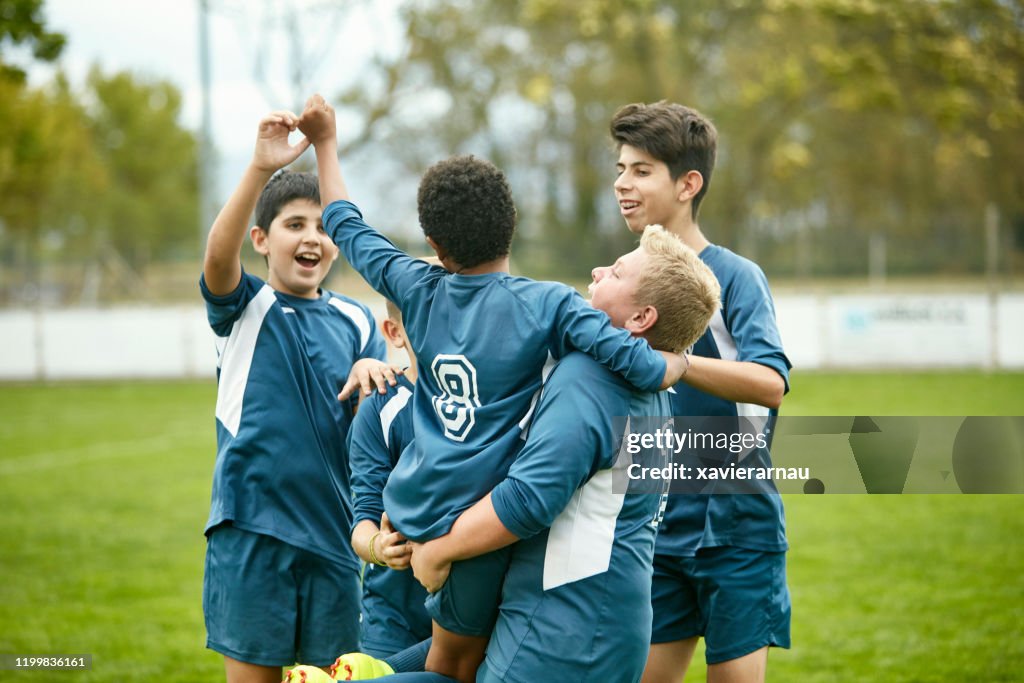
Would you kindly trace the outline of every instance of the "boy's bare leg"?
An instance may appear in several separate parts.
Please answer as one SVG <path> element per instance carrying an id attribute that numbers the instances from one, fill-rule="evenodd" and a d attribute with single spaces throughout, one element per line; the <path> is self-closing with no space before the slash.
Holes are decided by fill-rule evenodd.
<path id="1" fill-rule="evenodd" d="M 641 683 L 679 683 L 684 677 L 690 665 L 699 638 L 695 637 L 690 639 L 652 645 L 650 649 L 648 659 Z M 764 683 L 766 675 L 768 647 L 764 647 L 752 653 L 732 660 L 711 665 L 707 669 L 707 683 Z"/>
<path id="2" fill-rule="evenodd" d="M 458 635 L 443 628 L 434 621 L 432 630 L 433 638 L 427 657 L 425 668 L 428 672 L 439 673 L 457 680 L 461 683 L 475 683 L 477 670 L 484 659 L 488 637 Z"/>
<path id="3" fill-rule="evenodd" d="M 640 683 L 678 683 L 682 681 L 689 666 L 697 645 L 698 637 L 664 643 L 651 644 L 646 666 Z"/>
<path id="4" fill-rule="evenodd" d="M 735 659 L 708 666 L 707 683 L 761 683 L 765 682 L 768 651 L 767 646 L 754 652 Z"/>
<path id="5" fill-rule="evenodd" d="M 256 665 L 243 662 L 225 656 L 225 666 L 227 683 L 280 683 L 283 677 L 282 668 Z"/>

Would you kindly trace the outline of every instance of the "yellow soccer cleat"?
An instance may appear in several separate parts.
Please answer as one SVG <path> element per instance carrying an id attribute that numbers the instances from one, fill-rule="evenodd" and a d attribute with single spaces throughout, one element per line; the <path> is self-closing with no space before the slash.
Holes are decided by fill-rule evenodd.
<path id="1" fill-rule="evenodd" d="M 331 674 L 336 681 L 361 680 L 367 680 L 393 674 L 393 669 L 384 661 L 359 652 L 346 654 L 338 657 L 331 669 Z"/>

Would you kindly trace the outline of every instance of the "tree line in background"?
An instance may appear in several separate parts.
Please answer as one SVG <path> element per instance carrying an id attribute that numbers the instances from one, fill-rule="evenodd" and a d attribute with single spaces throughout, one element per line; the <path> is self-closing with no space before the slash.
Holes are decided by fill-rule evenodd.
<path id="1" fill-rule="evenodd" d="M 341 100 L 393 113 L 379 122 L 375 145 L 404 161 L 409 173 L 418 173 L 433 159 L 454 151 L 478 151 L 509 171 L 521 210 L 526 262 L 555 275 L 568 268 L 580 275 L 629 246 L 610 192 L 615 159 L 607 124 L 618 105 L 667 98 L 696 108 L 712 118 L 720 133 L 720 156 L 699 221 L 712 239 L 759 259 L 770 273 L 795 275 L 866 274 L 872 244 L 885 257 L 889 272 L 980 272 L 984 266 L 986 220 L 999 226 L 996 245 L 1007 270 L 1006 254 L 1024 248 L 1024 10 L 1021 0 L 582 0 L 567 3 L 557 0 L 426 0 L 403 6 L 406 52 L 378 68 L 378 77 L 343 94 Z"/>
<path id="2" fill-rule="evenodd" d="M 173 84 L 122 73 L 106 74 L 94 67 L 81 87 L 73 87 L 60 70 L 47 84 L 35 88 L 27 83 L 24 61 L 57 62 L 66 39 L 45 29 L 41 0 L 0 0 L 0 166 L 0 262 L 5 270 L 17 272 L 19 282 L 4 281 L 10 299 L 22 297 L 21 287 L 36 292 L 48 275 L 42 272 L 76 268 L 82 275 L 76 279 L 58 278 L 68 287 L 95 289 L 101 280 L 115 280 L 120 287 L 138 284 L 150 264 L 167 258 L 197 258 L 197 138 L 180 123 L 182 96 Z M 79 298 L 79 292 L 61 292 L 56 298 Z"/>
<path id="3" fill-rule="evenodd" d="M 888 273 L 978 273 L 987 266 L 1010 272 L 1024 247 L 1024 7 L 1019 0 L 690 0 L 409 0 L 398 7 L 405 40 L 398 54 L 378 57 L 348 91 L 333 93 L 339 109 L 363 123 L 342 146 L 350 152 L 369 149 L 408 178 L 417 178 L 430 163 L 453 153 L 475 153 L 495 161 L 510 177 L 521 215 L 517 265 L 532 276 L 578 277 L 630 247 L 612 196 L 615 156 L 607 132 L 610 115 L 623 103 L 667 99 L 693 106 L 712 118 L 720 132 L 719 161 L 699 220 L 711 239 L 757 259 L 771 275 L 866 275 L 869 261 L 881 258 Z M 156 260 L 198 257 L 196 135 L 180 126 L 181 94 L 171 84 L 93 70 L 83 87 L 74 89 L 60 73 L 46 86 L 30 87 L 12 57 L 58 61 L 64 38 L 45 29 L 41 0 L 0 0 L 0 252 L 3 265 L 61 262 L 114 263 L 139 275 Z"/>

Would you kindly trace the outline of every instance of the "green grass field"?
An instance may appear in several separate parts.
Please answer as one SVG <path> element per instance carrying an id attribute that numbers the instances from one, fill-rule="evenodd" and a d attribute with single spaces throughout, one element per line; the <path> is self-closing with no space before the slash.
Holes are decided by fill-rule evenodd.
<path id="1" fill-rule="evenodd" d="M 200 603 L 206 517 L 214 450 L 213 383 L 106 383 L 0 386 L 0 654 L 93 654 L 93 670 L 86 672 L 0 671 L 0 680 L 160 681 L 222 681 L 221 657 L 207 650 Z M 786 496 L 790 548 L 789 579 L 794 602 L 793 649 L 770 654 L 769 681 L 1021 681 L 1024 662 L 1024 505 L 1020 496 L 862 495 Z M 803 374 L 796 374 L 783 411 L 791 415 L 1024 415 L 1024 374 Z M 703 681 L 702 652 L 686 681 Z"/>

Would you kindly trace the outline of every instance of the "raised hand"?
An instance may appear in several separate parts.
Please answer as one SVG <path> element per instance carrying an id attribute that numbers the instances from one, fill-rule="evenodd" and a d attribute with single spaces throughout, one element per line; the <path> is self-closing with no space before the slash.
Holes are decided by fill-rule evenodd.
<path id="1" fill-rule="evenodd" d="M 307 101 L 301 116 L 297 123 L 299 130 L 315 145 L 321 144 L 325 142 L 336 143 L 336 123 L 335 112 L 332 106 L 319 94 L 314 94 Z"/>
<path id="2" fill-rule="evenodd" d="M 294 113 L 287 111 L 276 111 L 260 120 L 252 164 L 260 170 L 273 172 L 295 161 L 310 145 L 310 140 L 305 137 L 293 144 L 288 143 L 289 134 L 297 128 L 298 118 Z"/>

